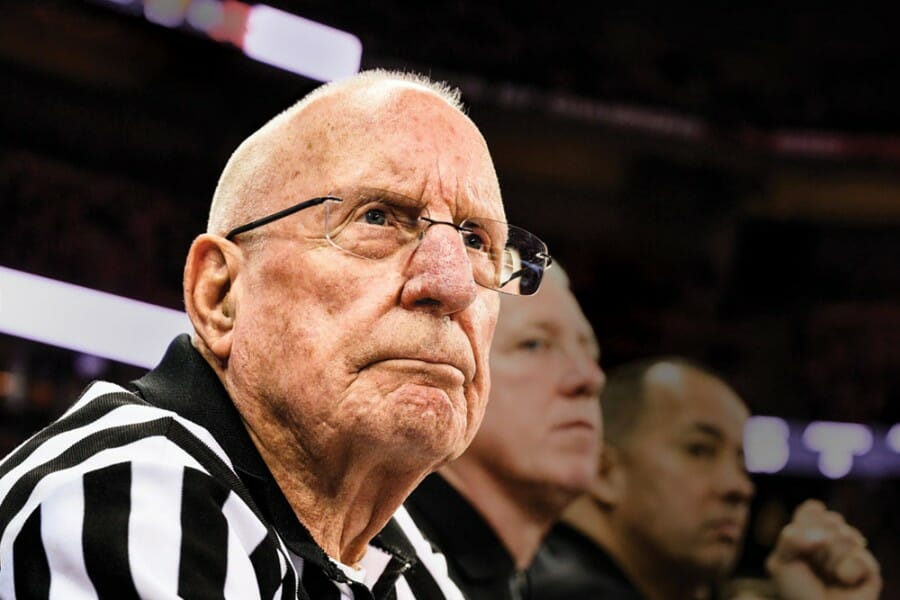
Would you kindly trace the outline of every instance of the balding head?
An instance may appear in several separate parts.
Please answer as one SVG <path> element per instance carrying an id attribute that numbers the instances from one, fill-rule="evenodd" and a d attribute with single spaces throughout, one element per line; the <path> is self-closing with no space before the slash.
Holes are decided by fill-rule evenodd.
<path id="1" fill-rule="evenodd" d="M 609 371 L 607 384 L 602 396 L 605 442 L 615 447 L 622 444 L 633 431 L 640 420 L 654 408 L 648 401 L 650 388 L 657 390 L 683 388 L 686 384 L 685 378 L 707 380 L 724 389 L 739 402 L 739 398 L 723 380 L 710 369 L 686 358 L 673 356 L 637 360 L 614 368 Z"/>
<path id="2" fill-rule="evenodd" d="M 462 114 L 464 109 L 457 89 L 412 73 L 381 70 L 372 70 L 321 86 L 270 120 L 241 144 L 227 162 L 214 193 L 206 232 L 221 235 L 235 226 L 278 208 L 284 197 L 299 180 L 320 181 L 322 166 L 330 163 L 335 154 L 353 145 L 356 137 L 363 138 L 374 127 L 384 128 L 392 120 L 404 119 L 405 111 L 397 110 L 404 92 L 411 91 L 433 95 L 436 101 Z M 318 190 L 314 193 L 329 193 L 334 190 Z M 302 174 L 296 165 L 304 165 Z"/>

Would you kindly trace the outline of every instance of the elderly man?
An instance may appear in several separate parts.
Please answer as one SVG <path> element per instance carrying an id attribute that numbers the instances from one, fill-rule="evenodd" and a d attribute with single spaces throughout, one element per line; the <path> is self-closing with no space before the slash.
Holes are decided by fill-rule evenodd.
<path id="1" fill-rule="evenodd" d="M 184 299 L 195 333 L 175 339 L 158 367 L 126 389 L 109 383 L 94 383 L 64 417 L 15 451 L 0 468 L 0 598 L 368 598 L 459 597 L 440 556 L 433 553 L 400 505 L 427 473 L 459 455 L 471 441 L 483 416 L 489 387 L 488 354 L 499 306 L 498 292 L 533 294 L 549 259 L 545 246 L 531 234 L 506 224 L 497 178 L 484 139 L 460 108 L 458 93 L 415 75 L 374 71 L 321 87 L 250 136 L 227 163 L 214 195 L 207 230 L 191 245 L 184 273 Z"/>
<path id="2" fill-rule="evenodd" d="M 491 399 L 481 428 L 465 454 L 425 480 L 406 503 L 419 528 L 446 554 L 451 576 L 470 600 L 499 600 L 531 597 L 525 572 L 546 533 L 565 507 L 591 484 L 596 471 L 600 429 L 600 414 L 597 396 L 605 378 L 598 365 L 599 349 L 592 330 L 570 289 L 565 274 L 557 266 L 548 271 L 543 288 L 534 298 L 503 297 L 495 337 L 491 349 Z"/>
<path id="3" fill-rule="evenodd" d="M 602 398 L 606 441 L 599 473 L 589 495 L 576 501 L 565 515 L 566 524 L 554 528 L 533 567 L 535 589 L 542 599 L 686 600 L 714 598 L 715 587 L 729 575 L 739 556 L 754 488 L 744 468 L 743 431 L 749 412 L 735 392 L 724 382 L 703 367 L 680 358 L 642 360 L 613 370 Z M 814 500 L 799 507 L 792 522 L 785 527 L 767 564 L 780 597 L 789 600 L 871 600 L 877 598 L 881 585 L 877 562 L 865 548 L 861 535 L 838 515 Z"/>

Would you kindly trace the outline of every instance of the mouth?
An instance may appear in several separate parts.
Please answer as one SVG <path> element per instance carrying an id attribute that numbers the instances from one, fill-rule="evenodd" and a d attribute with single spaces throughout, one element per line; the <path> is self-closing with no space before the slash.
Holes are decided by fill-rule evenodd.
<path id="1" fill-rule="evenodd" d="M 742 522 L 737 519 L 720 519 L 709 522 L 707 526 L 717 540 L 733 544 L 737 544 L 742 539 L 744 528 Z"/>
<path id="2" fill-rule="evenodd" d="M 374 361 L 365 366 L 363 370 L 373 368 L 377 368 L 400 372 L 409 377 L 411 383 L 416 382 L 435 385 L 442 387 L 447 386 L 460 387 L 472 380 L 460 366 L 447 362 L 430 358 L 410 357 L 397 357 L 395 358 L 385 358 Z"/>
<path id="3" fill-rule="evenodd" d="M 578 431 L 595 432 L 597 428 L 596 424 L 588 420 L 582 419 L 573 419 L 573 420 L 562 422 L 554 428 L 563 431 Z"/>

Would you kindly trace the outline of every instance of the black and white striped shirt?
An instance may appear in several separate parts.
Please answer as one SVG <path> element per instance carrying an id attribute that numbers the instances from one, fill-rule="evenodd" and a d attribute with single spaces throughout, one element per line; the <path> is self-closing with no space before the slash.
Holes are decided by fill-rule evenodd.
<path id="1" fill-rule="evenodd" d="M 357 571 L 337 564 L 323 552 L 296 517 L 250 440 L 237 413 L 211 369 L 193 349 L 186 335 L 175 339 L 161 365 L 127 389 L 105 382 L 93 383 L 64 416 L 23 444 L 0 464 L 0 600 L 43 598 L 74 600 L 93 598 L 233 598 L 237 599 L 342 598 L 383 598 L 388 599 L 463 598 L 448 576 L 443 556 L 434 552 L 402 508 L 371 545 Z"/>

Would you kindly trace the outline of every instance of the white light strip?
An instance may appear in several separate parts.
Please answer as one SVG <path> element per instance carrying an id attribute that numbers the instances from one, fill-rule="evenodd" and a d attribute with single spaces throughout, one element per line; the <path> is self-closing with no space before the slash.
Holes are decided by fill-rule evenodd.
<path id="1" fill-rule="evenodd" d="M 788 423 L 779 417 L 767 416 L 753 416 L 748 419 L 744 428 L 744 446 L 746 466 L 750 472 L 777 473 L 787 465 L 790 457 L 790 449 L 789 445 L 790 431 Z"/>
<path id="2" fill-rule="evenodd" d="M 171 340 L 178 334 L 193 331 L 186 313 L 6 268 L 0 266 L 0 331 L 12 335 L 143 367 L 153 367 L 158 363 Z"/>
<path id="3" fill-rule="evenodd" d="M 243 50 L 246 55 L 256 60 L 321 81 L 328 81 L 352 75 L 359 70 L 363 44 L 352 34 L 261 4 L 250 7 L 243 42 Z"/>
<path id="4" fill-rule="evenodd" d="M 330 81 L 350 76 L 358 72 L 361 64 L 362 44 L 359 38 L 352 34 L 264 4 L 251 4 L 235 0 L 94 0 L 134 14 L 135 10 L 143 9 L 143 16 L 150 22 L 170 28 L 187 28 L 222 43 L 229 43 L 241 48 L 245 55 L 255 60 L 320 81 Z"/>

